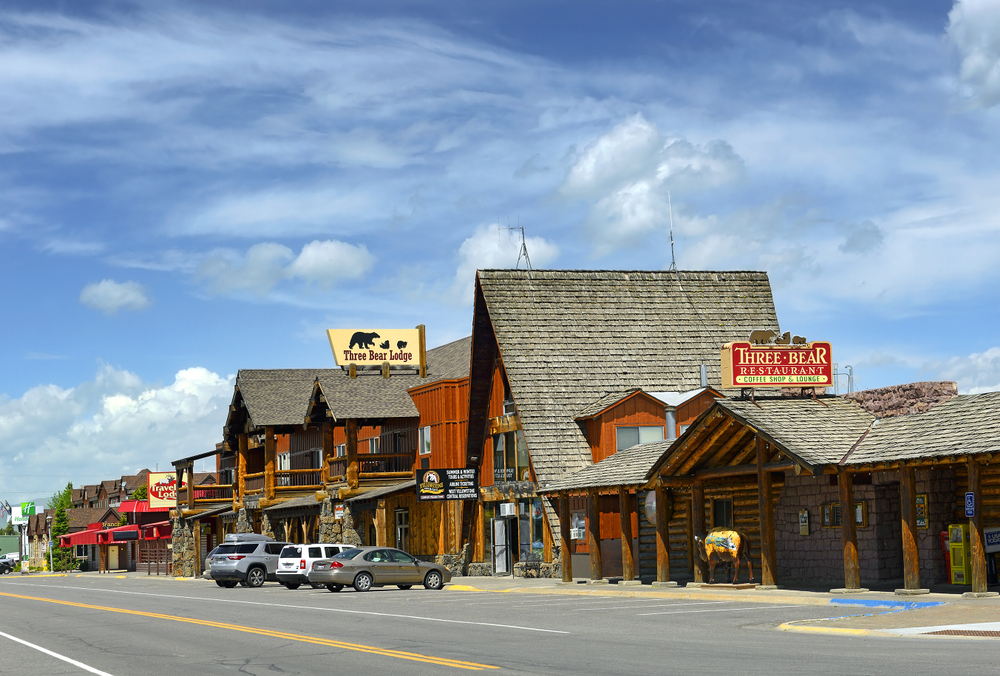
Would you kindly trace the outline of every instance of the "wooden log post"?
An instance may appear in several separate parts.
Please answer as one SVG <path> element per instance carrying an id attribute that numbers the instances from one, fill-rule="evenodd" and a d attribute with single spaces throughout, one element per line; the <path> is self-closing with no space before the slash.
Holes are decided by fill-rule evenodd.
<path id="1" fill-rule="evenodd" d="M 265 431 L 264 454 L 264 497 L 267 499 L 273 499 L 275 495 L 276 445 L 275 435 L 273 426 L 266 426 Z"/>
<path id="2" fill-rule="evenodd" d="M 357 419 L 347 419 L 345 433 L 346 448 L 347 476 L 347 483 L 350 488 L 357 488 L 359 481 L 357 423 Z"/>
<path id="3" fill-rule="evenodd" d="M 901 523 L 904 576 L 904 590 L 915 590 L 920 588 L 920 569 L 917 539 L 915 469 L 911 464 L 900 468 L 900 489 Z"/>
<path id="4" fill-rule="evenodd" d="M 704 537 L 706 531 L 705 524 L 704 495 L 703 482 L 697 479 L 692 488 L 692 531 L 695 536 Z M 701 563 L 700 558 L 697 554 L 693 554 L 693 571 L 695 583 L 702 583 L 706 582 Z M 692 540 L 692 552 L 695 545 Z"/>
<path id="5" fill-rule="evenodd" d="M 667 489 L 658 483 L 655 490 L 656 510 L 656 572 L 657 582 L 670 582 L 669 544 L 669 529 L 667 515 Z"/>
<path id="6" fill-rule="evenodd" d="M 765 459 L 765 440 L 758 434 L 756 440 L 756 455 L 758 486 L 758 501 L 761 547 L 761 581 L 763 586 L 774 586 L 776 582 L 775 525 L 774 519 L 772 474 L 764 469 Z"/>
<path id="7" fill-rule="evenodd" d="M 321 481 L 324 485 L 330 482 L 330 461 L 333 457 L 335 452 L 334 441 L 334 433 L 333 426 L 329 424 L 324 424 L 322 428 L 322 454 Z"/>
<path id="8" fill-rule="evenodd" d="M 974 594 L 987 592 L 987 572 L 982 524 L 982 517 L 983 505 L 981 487 L 981 467 L 976 457 L 969 455 L 968 460 L 968 492 L 975 494 L 975 508 L 974 513 L 969 522 L 971 569 L 971 590 Z"/>
<path id="9" fill-rule="evenodd" d="M 237 479 L 237 489 L 234 493 L 234 508 L 238 508 L 242 504 L 245 493 L 245 478 L 247 473 L 248 461 L 248 435 L 244 432 L 238 435 Z"/>
<path id="10" fill-rule="evenodd" d="M 200 578 L 202 565 L 201 560 L 201 525 L 200 521 L 194 521 L 193 525 L 194 545 L 194 578 Z"/>
<path id="11" fill-rule="evenodd" d="M 838 475 L 838 481 L 841 515 L 841 528 L 845 581 L 845 589 L 860 589 L 861 585 L 854 513 L 853 492 L 853 474 L 846 470 Z"/>
<path id="12" fill-rule="evenodd" d="M 629 489 L 624 486 L 619 486 L 618 490 L 619 496 L 619 506 L 621 529 L 622 569 L 622 579 L 626 582 L 635 580 L 635 567 L 632 537 L 632 512 L 633 514 L 631 495 Z"/>
<path id="13" fill-rule="evenodd" d="M 599 580 L 603 579 L 601 550 L 600 549 L 600 513 L 598 495 L 596 490 L 589 490 L 588 495 L 588 543 L 590 562 L 590 580 Z"/>
<path id="14" fill-rule="evenodd" d="M 572 583 L 573 579 L 572 574 L 572 555 L 570 533 L 570 527 L 569 494 L 562 491 L 559 495 L 560 548 L 562 576 L 562 582 L 567 583 Z"/>
<path id="15" fill-rule="evenodd" d="M 186 468 L 187 485 L 187 495 L 186 500 L 188 509 L 193 509 L 195 505 L 194 478 L 194 462 L 188 464 Z M 178 486 L 183 485 L 180 482 Z"/>

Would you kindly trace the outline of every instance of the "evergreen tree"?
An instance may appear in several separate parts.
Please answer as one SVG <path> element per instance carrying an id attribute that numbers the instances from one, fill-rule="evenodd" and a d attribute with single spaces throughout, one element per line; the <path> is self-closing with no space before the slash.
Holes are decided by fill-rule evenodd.
<path id="1" fill-rule="evenodd" d="M 52 541 L 57 544 L 53 551 L 53 565 L 55 569 L 63 571 L 75 568 L 75 558 L 72 546 L 66 547 L 58 546 L 60 535 L 66 535 L 69 531 L 69 521 L 65 506 L 60 505 L 56 509 L 55 517 L 52 526 Z"/>
<path id="2" fill-rule="evenodd" d="M 72 507 L 72 497 L 73 487 L 72 482 L 69 482 L 64 489 L 56 492 L 49 500 L 46 505 L 47 509 L 57 510 L 61 505 L 64 509 L 68 509 Z"/>
<path id="3" fill-rule="evenodd" d="M 145 500 L 148 498 L 147 485 L 142 483 L 132 494 L 132 499 L 137 500 Z"/>

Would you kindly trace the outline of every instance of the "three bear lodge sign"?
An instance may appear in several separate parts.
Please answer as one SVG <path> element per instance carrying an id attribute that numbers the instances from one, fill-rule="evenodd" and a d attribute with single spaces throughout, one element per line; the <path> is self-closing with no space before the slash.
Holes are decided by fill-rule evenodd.
<path id="1" fill-rule="evenodd" d="M 779 337 L 775 331 L 753 331 L 748 341 L 727 343 L 721 350 L 721 387 L 726 388 L 771 387 L 833 387 L 833 367 L 830 342 L 806 342 L 805 338 L 785 333 Z"/>
<path id="2" fill-rule="evenodd" d="M 404 366 L 419 367 L 421 356 L 421 330 L 417 329 L 378 329 L 374 330 L 336 329 L 326 330 L 336 363 L 340 368 L 355 364 L 359 366 L 379 366 L 387 362 L 390 366 Z"/>

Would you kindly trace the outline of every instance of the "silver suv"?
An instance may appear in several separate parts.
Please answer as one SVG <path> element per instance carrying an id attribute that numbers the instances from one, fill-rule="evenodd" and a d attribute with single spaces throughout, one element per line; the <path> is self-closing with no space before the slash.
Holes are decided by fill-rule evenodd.
<path id="1" fill-rule="evenodd" d="M 226 535 L 224 543 L 219 546 L 211 560 L 211 576 L 219 586 L 229 588 L 235 587 L 237 583 L 252 587 L 260 587 L 266 581 L 276 581 L 276 569 L 279 555 L 286 542 L 277 542 L 272 538 L 258 534 L 248 533 Z"/>
<path id="2" fill-rule="evenodd" d="M 301 584 L 309 584 L 308 575 L 311 571 L 315 561 L 329 559 L 343 551 L 354 548 L 352 545 L 340 544 L 294 544 L 285 546 L 281 551 L 276 573 L 278 581 L 287 588 L 291 590 L 297 589 Z M 315 588 L 321 588 L 325 585 L 317 584 L 311 585 Z"/>

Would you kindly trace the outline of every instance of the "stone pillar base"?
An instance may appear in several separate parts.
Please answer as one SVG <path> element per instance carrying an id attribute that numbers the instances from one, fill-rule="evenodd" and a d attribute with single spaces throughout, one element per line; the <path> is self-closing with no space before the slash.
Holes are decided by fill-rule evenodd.
<path id="1" fill-rule="evenodd" d="M 854 589 L 846 588 L 838 588 L 832 589 L 828 593 L 840 595 L 859 593 L 864 593 L 870 591 L 866 588 L 858 588 Z"/>
<path id="2" fill-rule="evenodd" d="M 988 598 L 1000 596 L 1000 593 L 996 592 L 964 592 L 962 595 L 963 598 Z"/>
<path id="3" fill-rule="evenodd" d="M 678 583 L 675 581 L 654 581 L 652 584 L 653 587 L 677 587 Z"/>
<path id="4" fill-rule="evenodd" d="M 770 591 L 777 590 L 779 587 L 776 585 L 764 585 L 756 585 L 753 589 L 760 591 Z"/>
<path id="5" fill-rule="evenodd" d="M 609 584 L 608 579 L 592 579 L 587 581 L 587 585 L 605 585 Z"/>
<path id="6" fill-rule="evenodd" d="M 684 586 L 687 588 L 699 588 L 703 587 L 706 583 L 698 582 L 689 582 Z"/>
<path id="7" fill-rule="evenodd" d="M 623 580 L 618 583 L 621 586 L 641 586 L 642 583 L 641 580 Z"/>
<path id="8" fill-rule="evenodd" d="M 911 589 L 901 588 L 894 591 L 895 595 L 918 595 L 927 594 L 931 593 L 929 589 Z"/>

